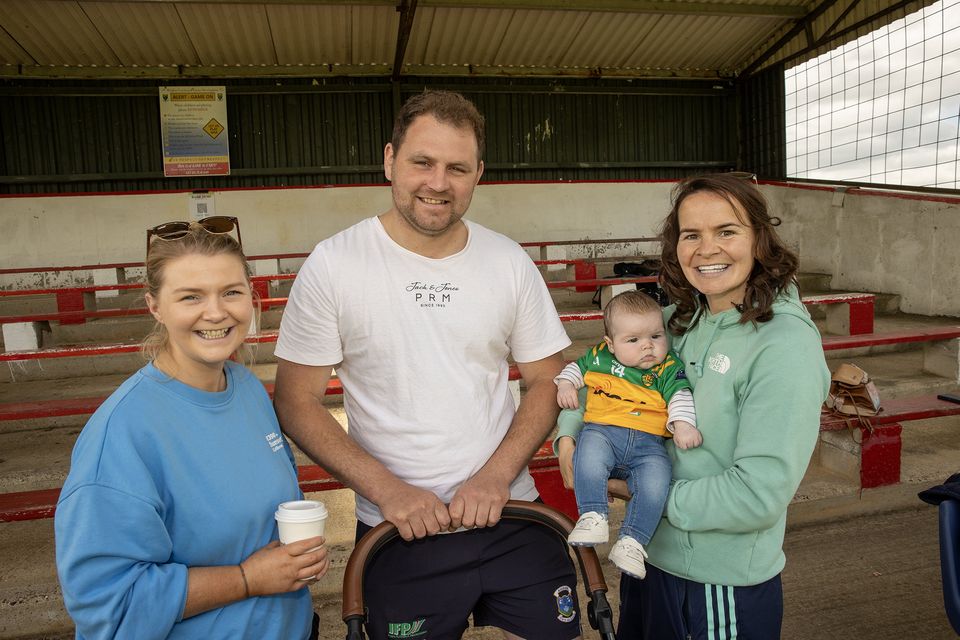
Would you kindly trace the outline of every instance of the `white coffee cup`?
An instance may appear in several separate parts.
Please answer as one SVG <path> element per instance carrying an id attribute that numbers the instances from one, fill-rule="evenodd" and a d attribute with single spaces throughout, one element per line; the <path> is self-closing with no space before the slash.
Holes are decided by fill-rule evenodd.
<path id="1" fill-rule="evenodd" d="M 298 500 L 281 503 L 274 515 L 278 525 L 280 542 L 287 544 L 308 538 L 323 535 L 328 512 L 323 502 L 312 500 Z"/>
<path id="2" fill-rule="evenodd" d="M 277 522 L 280 540 L 284 545 L 308 538 L 323 535 L 328 512 L 323 502 L 312 500 L 299 500 L 281 503 L 275 513 L 275 518 Z M 303 580 L 310 580 L 317 576 L 312 576 Z M 316 547 L 307 551 L 312 551 L 321 547 Z"/>

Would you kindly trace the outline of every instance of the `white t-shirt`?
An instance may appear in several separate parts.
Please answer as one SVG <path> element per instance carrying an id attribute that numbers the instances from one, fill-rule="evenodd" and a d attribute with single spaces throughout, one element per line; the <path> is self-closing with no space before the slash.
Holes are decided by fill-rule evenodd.
<path id="1" fill-rule="evenodd" d="M 441 259 L 426 258 L 400 247 L 387 234 L 378 218 L 373 216 L 318 244 L 301 268 L 283 315 L 275 355 L 288 361 L 311 366 L 335 365 L 343 387 L 350 436 L 402 480 L 435 493 L 446 504 L 458 487 L 483 466 L 504 438 L 516 411 L 508 385 L 508 353 L 518 362 L 532 362 L 559 352 L 570 344 L 540 272 L 523 249 L 509 238 L 467 221 L 468 241 L 460 253 Z M 511 498 L 529 500 L 538 496 L 532 479 L 525 469 L 511 485 Z M 384 520 L 377 507 L 358 494 L 356 515 L 365 523 L 373 526 Z"/>

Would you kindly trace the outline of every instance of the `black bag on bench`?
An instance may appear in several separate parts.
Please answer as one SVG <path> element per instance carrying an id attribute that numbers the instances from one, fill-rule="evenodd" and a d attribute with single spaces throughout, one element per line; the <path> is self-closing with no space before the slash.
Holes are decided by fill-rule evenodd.
<path id="1" fill-rule="evenodd" d="M 660 270 L 660 261 L 655 259 L 646 259 L 641 262 L 619 262 L 614 264 L 613 269 L 614 275 L 608 277 L 615 278 L 646 276 L 659 276 Z M 660 287 L 658 283 L 637 283 L 637 288 L 645 293 L 655 300 L 662 306 L 669 304 L 666 294 Z M 598 287 L 591 301 L 599 307 L 600 305 L 602 287 Z"/>

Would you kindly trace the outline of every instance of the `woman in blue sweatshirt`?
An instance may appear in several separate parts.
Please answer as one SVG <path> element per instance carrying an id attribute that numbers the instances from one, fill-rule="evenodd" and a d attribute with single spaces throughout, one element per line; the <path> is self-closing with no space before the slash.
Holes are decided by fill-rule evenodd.
<path id="1" fill-rule="evenodd" d="M 820 409 L 830 383 L 818 332 L 800 300 L 795 281 L 798 260 L 774 232 L 779 220 L 769 215 L 765 199 L 753 183 L 725 173 L 689 178 L 674 187 L 672 209 L 662 226 L 662 285 L 674 304 L 664 310 L 675 351 L 679 353 L 692 388 L 703 442 L 699 448 L 681 450 L 668 444 L 674 474 L 664 514 L 647 550 L 650 557 L 645 581 L 622 575 L 618 638 L 646 640 L 779 638 L 783 609 L 780 573 L 786 562 L 782 548 L 787 507 L 801 481 L 818 438 Z M 564 464 L 573 446 L 575 416 L 564 414 L 557 449 Z"/>
<path id="2" fill-rule="evenodd" d="M 280 546 L 273 515 L 278 503 L 301 498 L 294 461 L 262 384 L 243 366 L 233 361 L 243 344 L 254 310 L 248 266 L 238 242 L 228 234 L 236 227 L 233 218 L 213 218 L 194 223 L 168 223 L 148 231 L 147 304 L 158 324 L 144 347 L 152 361 L 124 382 L 93 415 L 78 438 L 55 516 L 57 567 L 67 609 L 76 624 L 76 638 L 198 638 L 305 639 L 316 633 L 308 584 L 328 570 L 327 552 L 320 537 Z"/>

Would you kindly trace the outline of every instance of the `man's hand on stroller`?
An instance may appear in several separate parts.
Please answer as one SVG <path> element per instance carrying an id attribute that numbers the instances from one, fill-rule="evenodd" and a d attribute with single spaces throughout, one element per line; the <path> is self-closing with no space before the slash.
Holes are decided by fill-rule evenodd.
<path id="1" fill-rule="evenodd" d="M 503 507 L 510 498 L 509 482 L 504 482 L 494 479 L 491 474 L 485 474 L 482 470 L 469 479 L 458 489 L 449 505 L 449 512 L 451 520 L 450 529 L 455 530 L 461 527 L 468 528 L 495 526 L 501 517 Z"/>
<path id="2" fill-rule="evenodd" d="M 449 528 L 451 521 L 446 505 L 432 492 L 418 488 L 398 480 L 385 499 L 378 505 L 385 519 L 393 523 L 404 540 L 409 541 L 438 533 Z"/>

